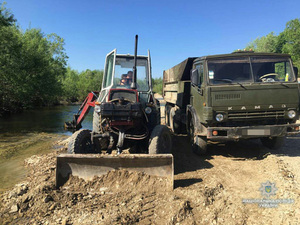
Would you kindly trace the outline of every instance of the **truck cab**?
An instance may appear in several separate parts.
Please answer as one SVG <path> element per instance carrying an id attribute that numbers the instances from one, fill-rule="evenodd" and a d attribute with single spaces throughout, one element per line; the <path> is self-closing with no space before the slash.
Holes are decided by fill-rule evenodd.
<path id="1" fill-rule="evenodd" d="M 194 150 L 204 153 L 206 149 L 207 140 L 220 141 L 259 138 L 266 147 L 273 148 L 279 148 L 284 142 L 285 136 L 299 133 L 299 124 L 295 124 L 299 116 L 299 85 L 297 81 L 297 68 L 293 67 L 291 57 L 286 54 L 243 52 L 238 52 L 230 54 L 217 55 L 192 58 L 179 65 L 188 67 L 190 74 L 176 74 L 177 94 L 172 96 L 189 96 L 184 99 L 179 98 L 168 100 L 170 84 L 167 77 L 177 71 L 174 67 L 164 73 L 164 93 L 167 103 L 167 116 L 172 123 L 173 131 L 182 131 L 182 127 L 186 127 Z M 174 130 L 180 126 L 181 129 Z"/>

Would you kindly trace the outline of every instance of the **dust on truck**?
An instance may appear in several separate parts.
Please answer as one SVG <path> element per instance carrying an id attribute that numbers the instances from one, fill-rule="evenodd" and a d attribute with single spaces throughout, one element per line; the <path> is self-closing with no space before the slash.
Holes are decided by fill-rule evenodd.
<path id="1" fill-rule="evenodd" d="M 163 96 L 166 102 L 166 123 L 176 133 L 187 133 L 190 138 L 192 149 L 199 154 L 204 154 L 207 149 L 207 141 L 223 141 L 256 138 L 260 138 L 263 145 L 271 149 L 280 148 L 284 143 L 286 136 L 299 134 L 299 124 L 295 123 L 299 117 L 299 85 L 297 81 L 298 69 L 293 66 L 290 55 L 286 54 L 242 52 L 228 54 L 207 56 L 196 58 L 189 58 L 168 70 L 164 71 L 163 78 Z"/>

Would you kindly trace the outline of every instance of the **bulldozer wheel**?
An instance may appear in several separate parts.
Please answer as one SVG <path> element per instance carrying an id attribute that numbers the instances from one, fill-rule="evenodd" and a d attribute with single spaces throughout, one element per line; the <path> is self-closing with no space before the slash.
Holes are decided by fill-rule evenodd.
<path id="1" fill-rule="evenodd" d="M 171 153 L 172 147 L 172 137 L 170 131 L 167 126 L 161 125 L 157 125 L 153 130 L 150 137 L 149 152 L 149 154 L 162 154 Z"/>
<path id="2" fill-rule="evenodd" d="M 68 146 L 68 153 L 71 154 L 75 154 L 82 153 L 80 154 L 92 153 L 94 152 L 93 149 L 90 130 L 82 129 L 84 130 L 79 130 L 72 134 L 71 139 Z"/>

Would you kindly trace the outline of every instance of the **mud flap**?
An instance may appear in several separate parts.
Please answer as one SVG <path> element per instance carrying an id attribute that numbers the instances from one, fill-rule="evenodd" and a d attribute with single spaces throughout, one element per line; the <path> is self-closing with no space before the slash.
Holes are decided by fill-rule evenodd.
<path id="1" fill-rule="evenodd" d="M 152 175 L 166 178 L 166 186 L 169 190 L 173 190 L 174 182 L 174 163 L 172 154 L 158 154 L 154 155 L 144 154 L 126 154 L 115 156 L 110 155 L 88 154 L 63 154 L 58 156 L 57 155 L 56 176 L 56 187 L 58 188 L 66 183 L 70 175 L 77 176 L 86 180 L 92 180 L 96 176 L 100 176 L 105 174 L 110 171 L 122 169 L 130 171 L 143 172 L 148 175 Z"/>

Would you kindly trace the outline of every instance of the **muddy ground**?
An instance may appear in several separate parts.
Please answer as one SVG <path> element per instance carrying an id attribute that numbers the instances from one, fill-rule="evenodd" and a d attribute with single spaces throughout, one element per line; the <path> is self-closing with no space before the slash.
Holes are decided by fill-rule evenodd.
<path id="1" fill-rule="evenodd" d="M 300 224 L 300 136 L 287 139 L 285 146 L 279 151 L 271 152 L 262 146 L 258 140 L 244 141 L 236 143 L 210 145 L 208 156 L 196 156 L 189 149 L 187 137 L 183 136 L 174 136 L 175 182 L 175 187 L 173 191 L 165 191 L 161 185 L 157 185 L 156 178 L 141 174 L 118 171 L 91 182 L 86 182 L 74 177 L 59 190 L 55 190 L 55 156 L 61 152 L 65 151 L 65 148 L 57 149 L 51 153 L 42 155 L 35 155 L 25 160 L 24 164 L 29 172 L 26 179 L 1 195 L 0 204 L 0 224 Z M 243 199 L 262 199 L 260 188 L 267 181 L 274 183 L 277 189 L 276 194 L 269 199 L 292 199 L 295 203 L 285 204 L 280 204 L 275 208 L 263 208 L 255 204 L 242 204 Z M 130 182 L 134 188 L 128 188 L 129 184 L 125 182 Z"/>

